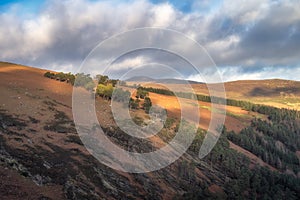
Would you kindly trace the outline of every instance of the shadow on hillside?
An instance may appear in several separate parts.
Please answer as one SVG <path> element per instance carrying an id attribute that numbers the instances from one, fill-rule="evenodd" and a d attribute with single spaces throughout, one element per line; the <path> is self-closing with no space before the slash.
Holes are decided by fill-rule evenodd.
<path id="1" fill-rule="evenodd" d="M 268 97 L 281 96 L 282 93 L 287 94 L 300 94 L 300 88 L 298 87 L 285 87 L 270 89 L 262 87 L 257 87 L 255 88 L 249 92 L 247 96 L 252 97 L 261 97 L 259 96 Z"/>

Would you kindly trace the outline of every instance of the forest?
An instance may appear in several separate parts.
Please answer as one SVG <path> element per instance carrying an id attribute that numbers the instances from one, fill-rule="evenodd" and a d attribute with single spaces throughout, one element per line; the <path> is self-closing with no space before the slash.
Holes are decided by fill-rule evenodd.
<path id="1" fill-rule="evenodd" d="M 300 150 L 300 115 L 299 111 L 286 109 L 263 105 L 256 104 L 249 102 L 237 100 L 227 99 L 227 105 L 236 106 L 248 111 L 251 111 L 266 115 L 266 120 L 256 118 L 252 120 L 250 125 L 238 133 L 231 131 L 227 131 L 225 125 L 222 129 L 222 134 L 217 144 L 209 155 L 204 158 L 217 172 L 223 172 L 225 176 L 225 191 L 228 199 L 300 199 L 300 169 L 299 160 L 296 155 L 296 151 Z M 250 166 L 250 160 L 245 156 L 229 147 L 229 141 L 234 143 L 251 152 L 276 169 L 272 171 L 268 168 L 256 165 L 253 169 Z M 188 151 L 196 156 L 206 134 L 204 130 L 198 130 L 196 138 Z M 205 191 L 201 191 L 191 187 L 190 192 L 185 195 L 185 199 L 215 198 Z M 164 95 L 175 96 L 173 92 L 168 90 L 155 88 L 146 88 L 142 87 L 143 90 Z M 198 101 L 211 102 L 211 97 L 197 94 Z M 193 94 L 181 92 L 177 92 L 176 96 L 190 99 Z M 218 98 L 214 98 L 214 102 L 218 102 Z"/>

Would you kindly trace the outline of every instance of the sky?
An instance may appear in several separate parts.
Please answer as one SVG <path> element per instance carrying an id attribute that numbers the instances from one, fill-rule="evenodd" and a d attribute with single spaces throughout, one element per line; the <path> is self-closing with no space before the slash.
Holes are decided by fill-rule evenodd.
<path id="1" fill-rule="evenodd" d="M 10 62 L 59 71 L 76 73 L 87 56 L 97 45 L 115 35 L 138 28 L 153 27 L 176 31 L 185 35 L 202 46 L 216 65 L 223 80 L 228 81 L 250 79 L 263 79 L 280 78 L 300 81 L 300 0 L 288 0 L 284 1 L 276 0 L 238 0 L 234 1 L 224 0 L 174 0 L 170 1 L 162 0 L 27 0 L 1 0 L 0 5 L 0 60 Z M 183 78 L 202 82 L 201 76 L 190 69 L 187 62 L 169 52 L 148 49 L 128 53 L 121 56 L 114 63 L 112 67 L 116 74 L 127 73 L 123 69 L 131 70 L 141 66 L 150 72 L 154 71 L 158 79 L 169 73 L 159 73 L 159 67 L 151 67 L 152 63 L 160 63 L 171 66 L 181 74 L 177 77 L 170 72 L 170 76 L 174 78 Z M 197 57 L 188 46 L 188 42 L 180 41 L 178 49 L 185 49 Z M 171 41 L 170 37 L 165 37 L 166 48 L 172 48 L 177 41 Z M 136 42 L 134 37 L 122 45 L 132 45 Z M 213 73 L 208 67 L 203 69 L 203 73 Z M 107 45 L 106 53 L 115 53 Z"/>

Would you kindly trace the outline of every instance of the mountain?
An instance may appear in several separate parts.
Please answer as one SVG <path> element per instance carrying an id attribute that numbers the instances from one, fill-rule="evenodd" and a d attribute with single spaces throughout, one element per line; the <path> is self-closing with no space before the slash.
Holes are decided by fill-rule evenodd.
<path id="1" fill-rule="evenodd" d="M 154 79 L 149 77 L 143 76 L 137 76 L 124 80 L 127 82 L 135 82 L 139 83 L 146 82 L 158 83 L 171 84 L 188 84 L 186 83 L 193 84 L 202 84 L 204 83 L 194 81 L 178 79 L 170 79 L 172 78 L 166 79 Z"/>
<path id="2" fill-rule="evenodd" d="M 225 82 L 224 85 L 226 93 L 226 97 L 230 99 L 236 99 L 250 101 L 254 103 L 263 104 L 277 107 L 282 108 L 286 108 L 300 110 L 300 82 L 296 81 L 276 79 L 271 79 L 269 80 L 244 80 L 228 82 Z M 208 95 L 208 91 L 206 85 L 193 84 L 192 86 L 197 93 Z"/>
<path id="3" fill-rule="evenodd" d="M 203 160 L 198 157 L 199 150 L 204 138 L 212 111 L 218 115 L 223 115 L 217 108 L 212 110 L 209 102 L 199 102 L 199 106 L 186 98 L 183 102 L 187 109 L 200 109 L 201 114 L 199 128 L 195 139 L 189 149 L 176 161 L 165 168 L 156 171 L 145 173 L 128 173 L 112 169 L 103 164 L 93 157 L 86 149 L 76 131 L 72 113 L 72 84 L 44 77 L 45 70 L 7 63 L 0 63 L 0 193 L 1 199 L 138 199 L 250 199 L 254 197 L 258 199 L 268 198 L 273 199 L 300 199 L 299 189 L 300 185 L 299 155 L 300 118 L 297 112 L 289 110 L 281 110 L 271 107 L 258 107 L 256 111 L 244 110 L 240 107 L 228 106 L 225 127 L 222 134 L 213 150 Z M 174 97 L 153 93 L 149 93 L 153 103 L 167 108 L 168 119 L 161 131 L 155 136 L 145 139 L 132 137 L 122 131 L 116 124 L 111 112 L 110 101 L 100 97 L 95 98 L 95 109 L 99 122 L 107 137 L 115 144 L 126 150 L 137 152 L 150 152 L 163 146 L 173 138 L 178 126 L 180 110 Z M 136 122 L 146 123 L 150 119 L 141 108 L 130 113 Z M 188 117 L 185 123 L 190 122 Z"/>

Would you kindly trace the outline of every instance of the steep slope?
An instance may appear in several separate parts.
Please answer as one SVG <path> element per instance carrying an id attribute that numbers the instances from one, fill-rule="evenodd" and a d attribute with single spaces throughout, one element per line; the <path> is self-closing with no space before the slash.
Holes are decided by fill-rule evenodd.
<path id="1" fill-rule="evenodd" d="M 200 160 L 197 155 L 205 133 L 200 131 L 190 148 L 181 158 L 166 168 L 150 173 L 138 174 L 126 173 L 109 168 L 98 161 L 88 153 L 77 134 L 73 121 L 71 104 L 72 92 L 72 85 L 43 77 L 44 70 L 6 63 L 0 63 L 0 172 L 1 182 L 0 193 L 1 199 L 118 199 L 167 199 L 232 198 L 232 195 L 240 195 L 245 198 L 249 198 L 254 194 L 261 198 L 266 190 L 258 190 L 268 180 L 268 176 L 275 177 L 278 182 L 275 188 L 284 196 L 291 191 L 295 197 L 299 198 L 300 194 L 296 193 L 298 185 L 288 184 L 284 185 L 287 179 L 294 182 L 294 176 L 275 174 L 259 167 L 263 162 L 251 162 L 244 156 L 231 149 L 228 140 L 222 135 L 214 150 L 204 159 Z M 96 102 L 97 114 L 102 127 L 109 138 L 115 143 L 126 149 L 134 151 L 149 151 L 156 148 L 151 140 L 141 140 L 130 137 L 115 126 L 110 109 L 110 102 L 97 97 Z M 237 121 L 233 123 L 240 123 L 238 114 L 242 111 L 237 108 L 228 108 Z M 174 126 L 169 129 L 163 129 L 165 133 L 173 134 Z M 203 105 L 202 109 L 209 111 L 209 105 Z M 287 187 L 286 192 L 277 189 Z M 240 181 L 246 181 L 248 184 L 240 184 Z M 251 186 L 253 179 L 256 184 Z M 237 188 L 239 184 L 243 188 Z M 159 139 L 164 140 L 165 136 Z M 156 100 L 162 98 L 158 96 Z"/>
<path id="2" fill-rule="evenodd" d="M 64 82 L 43 78 L 44 70 L 6 63 L 1 63 L 0 70 L 0 115 L 1 122 L 0 131 L 1 146 L 0 157 L 0 174 L 9 174 L 13 179 L 9 181 L 3 176 L 4 186 L 10 185 L 13 191 L 9 192 L 2 191 L 1 199 L 19 199 L 26 196 L 30 199 L 38 199 L 42 198 L 55 199 L 98 199 L 102 197 L 114 199 L 124 198 L 129 199 L 133 198 L 144 199 L 168 199 L 174 197 L 179 191 L 182 195 L 186 189 L 182 188 L 178 182 L 177 171 L 183 158 L 168 168 L 154 173 L 140 174 L 128 174 L 113 170 L 101 164 L 89 154 L 82 144 L 76 132 L 72 119 L 71 104 L 72 86 Z M 96 104 L 100 121 L 105 122 L 102 127 L 107 128 L 113 124 L 108 102 L 99 98 Z M 121 133 L 113 138 L 116 142 L 122 144 L 128 140 Z M 203 183 L 202 177 L 208 185 L 211 180 L 201 173 L 201 177 L 196 178 Z M 40 194 L 36 194 L 32 188 L 39 187 Z M 24 181 L 27 187 L 19 187 Z M 49 193 L 49 188 L 53 189 L 54 193 Z M 109 129 L 106 131 L 110 134 Z"/>

